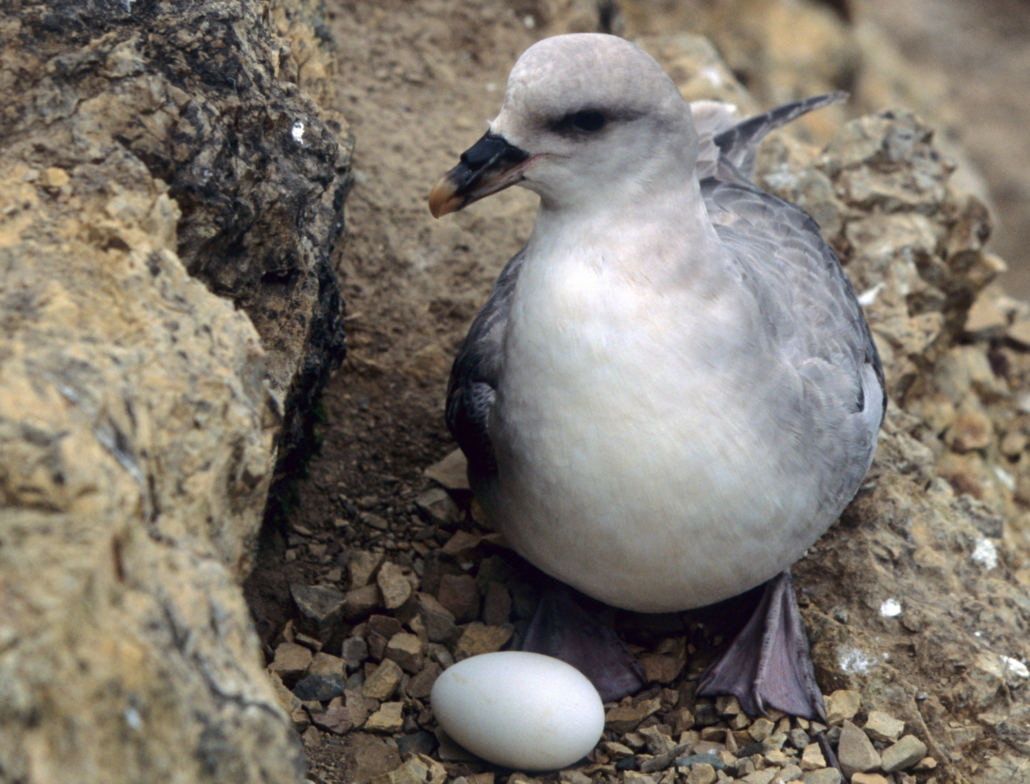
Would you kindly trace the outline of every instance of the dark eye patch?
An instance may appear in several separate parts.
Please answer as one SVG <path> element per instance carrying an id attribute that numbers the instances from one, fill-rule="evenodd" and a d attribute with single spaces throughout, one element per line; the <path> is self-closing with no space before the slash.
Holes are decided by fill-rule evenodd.
<path id="1" fill-rule="evenodd" d="M 602 130 L 610 119 L 602 110 L 587 109 L 568 114 L 551 124 L 551 129 L 556 132 L 564 134 L 585 133 L 592 133 Z"/>

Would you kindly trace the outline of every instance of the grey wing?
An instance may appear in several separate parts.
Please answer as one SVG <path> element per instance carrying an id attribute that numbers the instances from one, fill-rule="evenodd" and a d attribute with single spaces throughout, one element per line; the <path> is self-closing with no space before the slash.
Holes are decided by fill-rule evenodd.
<path id="1" fill-rule="evenodd" d="M 805 396 L 806 438 L 828 462 L 849 466 L 850 471 L 831 471 L 826 494 L 830 505 L 847 503 L 869 465 L 853 463 L 847 456 L 864 454 L 870 459 L 886 403 L 882 366 L 869 329 L 849 281 L 832 249 L 823 241 L 817 225 L 804 211 L 752 186 L 709 179 L 702 182 L 702 192 L 718 236 L 736 264 L 741 280 L 757 302 L 764 332 L 801 379 Z"/>
<path id="2" fill-rule="evenodd" d="M 698 126 L 699 144 L 698 174 L 700 178 L 714 176 L 723 181 L 749 183 L 753 180 L 758 144 L 772 131 L 811 111 L 845 100 L 849 94 L 845 92 L 839 91 L 786 104 L 738 123 L 730 110 L 717 108 L 727 105 L 709 101 L 696 102 L 691 105 Z"/>
<path id="3" fill-rule="evenodd" d="M 468 460 L 470 478 L 474 484 L 477 479 L 485 480 L 496 474 L 497 466 L 489 432 L 489 422 L 502 362 L 502 343 L 511 305 L 511 299 L 524 255 L 524 248 L 510 260 L 497 280 L 487 301 L 476 317 L 452 367 L 447 396 L 445 419 L 449 429 Z"/>

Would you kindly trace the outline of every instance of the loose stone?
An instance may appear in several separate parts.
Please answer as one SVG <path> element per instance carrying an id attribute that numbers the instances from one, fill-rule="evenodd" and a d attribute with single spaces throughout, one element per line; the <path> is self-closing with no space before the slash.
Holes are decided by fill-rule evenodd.
<path id="1" fill-rule="evenodd" d="M 400 731 L 403 727 L 403 702 L 388 702 L 382 704 L 379 709 L 370 716 L 365 724 L 365 729 L 374 732 L 395 733 Z"/>
<path id="2" fill-rule="evenodd" d="M 925 744 L 913 735 L 906 735 L 897 742 L 883 751 L 882 756 L 882 769 L 888 773 L 907 769 L 913 766 L 926 756 L 927 748 Z"/>
<path id="3" fill-rule="evenodd" d="M 839 724 L 843 721 L 853 719 L 861 706 L 861 696 L 857 691 L 849 690 L 837 690 L 825 698 L 825 704 L 828 720 L 831 725 Z"/>
<path id="4" fill-rule="evenodd" d="M 841 769 L 845 777 L 850 779 L 855 772 L 866 772 L 879 768 L 881 763 L 881 758 L 867 735 L 850 721 L 844 720 L 838 744 L 837 754 Z"/>
<path id="5" fill-rule="evenodd" d="M 825 768 L 827 764 L 818 743 L 812 743 L 804 748 L 802 755 L 800 767 L 805 771 L 812 771 Z"/>
<path id="6" fill-rule="evenodd" d="M 383 701 L 389 699 L 395 692 L 403 676 L 403 672 L 397 663 L 386 658 L 366 679 L 362 689 L 364 696 Z"/>
<path id="7" fill-rule="evenodd" d="M 805 773 L 802 780 L 804 784 L 840 784 L 843 780 L 840 772 L 835 768 L 825 768 Z"/>
<path id="8" fill-rule="evenodd" d="M 905 723 L 881 711 L 870 711 L 863 731 L 872 739 L 890 743 L 896 742 L 904 730 Z"/>
<path id="9" fill-rule="evenodd" d="M 401 631 L 393 635 L 386 646 L 385 653 L 386 658 L 391 659 L 396 662 L 405 670 L 412 673 L 420 671 L 422 667 L 423 658 L 421 654 L 421 642 L 416 635 Z"/>

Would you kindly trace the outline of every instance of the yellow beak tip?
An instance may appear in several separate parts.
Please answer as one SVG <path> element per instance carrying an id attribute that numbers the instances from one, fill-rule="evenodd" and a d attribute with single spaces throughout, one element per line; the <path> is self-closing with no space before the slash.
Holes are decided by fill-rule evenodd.
<path id="1" fill-rule="evenodd" d="M 462 203 L 462 198 L 456 195 L 456 189 L 448 177 L 444 176 L 433 188 L 429 196 L 428 202 L 429 210 L 435 219 L 458 210 Z"/>

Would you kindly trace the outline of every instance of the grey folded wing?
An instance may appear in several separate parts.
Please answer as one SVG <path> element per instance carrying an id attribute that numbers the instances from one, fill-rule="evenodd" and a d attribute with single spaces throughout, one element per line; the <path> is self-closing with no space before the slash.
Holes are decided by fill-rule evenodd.
<path id="1" fill-rule="evenodd" d="M 447 426 L 468 460 L 470 480 L 475 484 L 477 480 L 485 480 L 496 474 L 497 466 L 489 431 L 490 413 L 494 403 L 502 359 L 502 342 L 510 310 L 512 296 L 524 255 L 524 249 L 518 252 L 507 264 L 496 282 L 486 303 L 477 315 L 452 367 L 448 390 L 445 417 Z"/>
<path id="2" fill-rule="evenodd" d="M 714 227 L 737 268 L 738 275 L 756 303 L 762 323 L 758 326 L 797 374 L 804 391 L 803 415 L 805 432 L 801 434 L 812 460 L 824 460 L 827 465 L 848 466 L 848 471 L 827 471 L 825 494 L 828 506 L 844 505 L 856 490 L 868 466 L 858 456 L 870 457 L 886 404 L 883 370 L 872 336 L 850 283 L 833 250 L 824 241 L 815 222 L 803 210 L 749 185 L 708 178 L 700 184 Z"/>

